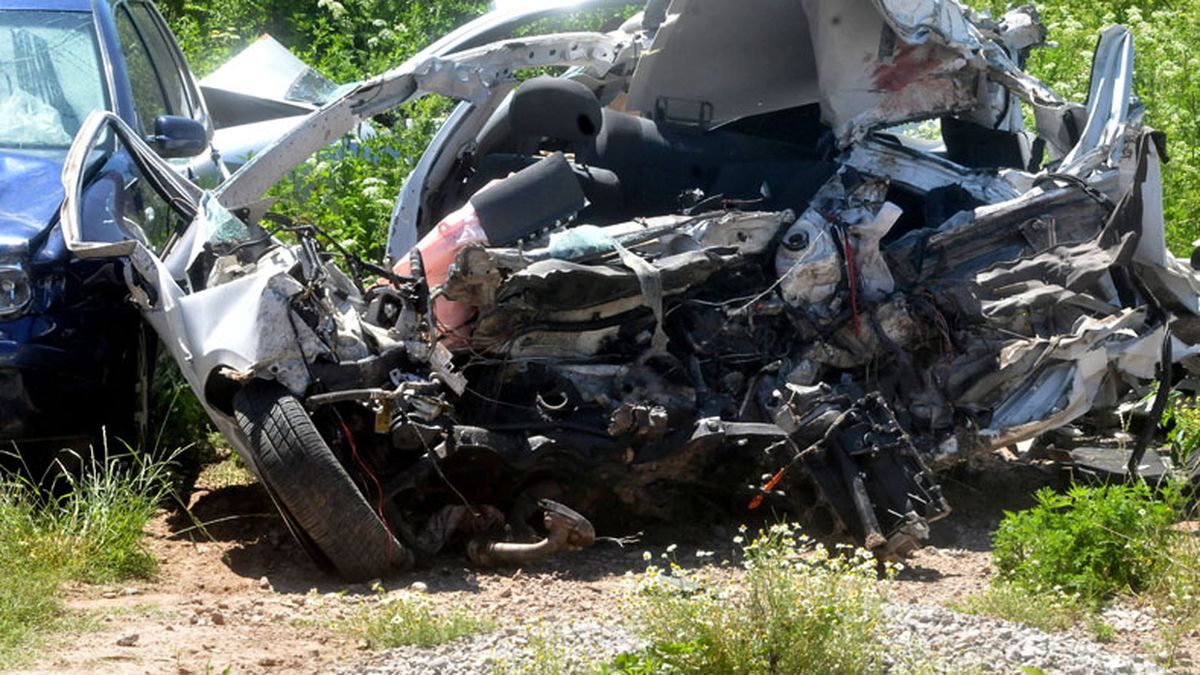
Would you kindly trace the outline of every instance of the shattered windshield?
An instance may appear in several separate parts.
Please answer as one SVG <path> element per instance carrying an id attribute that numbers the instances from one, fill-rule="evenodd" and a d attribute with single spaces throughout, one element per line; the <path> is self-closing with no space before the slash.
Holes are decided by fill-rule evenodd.
<path id="1" fill-rule="evenodd" d="M 97 43 L 90 12 L 0 10 L 0 147 L 23 149 L 66 149 L 90 111 L 107 107 Z"/>

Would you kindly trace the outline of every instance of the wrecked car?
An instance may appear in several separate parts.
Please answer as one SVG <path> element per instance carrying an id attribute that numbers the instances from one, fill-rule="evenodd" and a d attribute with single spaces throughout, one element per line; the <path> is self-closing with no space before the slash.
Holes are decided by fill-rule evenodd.
<path id="1" fill-rule="evenodd" d="M 236 98 L 219 76 L 199 88 L 176 41 L 153 3 L 136 0 L 23 0 L 0 7 L 0 443 L 6 456 L 18 448 L 26 465 L 36 474 L 64 448 L 79 452 L 111 442 L 138 447 L 146 437 L 150 384 L 157 341 L 145 328 L 136 309 L 127 302 L 128 291 L 117 260 L 80 260 L 67 250 L 57 216 L 63 198 L 62 169 L 71 142 L 92 109 L 108 110 L 136 130 L 175 171 L 197 184 L 213 187 L 254 152 L 311 113 L 313 106 L 290 99 L 332 94 L 335 87 L 265 36 L 251 53 L 237 56 L 233 67 L 253 76 L 262 95 L 275 90 L 280 78 L 295 85 L 279 95 L 292 97 L 287 101 Z M 97 227 L 122 222 L 110 236 L 136 229 L 143 238 L 169 231 L 170 210 L 154 190 L 142 184 L 130 158 L 114 152 L 92 180 L 113 187 L 82 206 L 81 219 L 95 218 Z M 211 115 L 206 96 L 219 104 Z"/>
<path id="2" fill-rule="evenodd" d="M 1162 134 L 1145 126 L 1133 88 L 1133 38 L 1117 26 L 1100 35 L 1087 105 L 1064 100 L 1019 65 L 1047 36 L 1032 7 L 985 18 L 950 0 L 653 1 L 613 32 L 507 36 L 576 2 L 497 11 L 463 27 L 396 68 L 341 95 L 258 155 L 218 189 L 206 192 L 170 171 L 119 118 L 96 113 L 76 138 L 64 175 L 63 224 L 69 247 L 81 258 L 122 259 L 130 297 L 170 350 L 216 425 L 235 444 L 307 551 L 348 578 L 372 578 L 456 548 L 480 565 L 522 564 L 592 543 L 597 530 L 619 532 L 633 519 L 669 519 L 762 509 L 798 518 L 816 535 L 862 544 L 884 558 L 900 556 L 927 540 L 930 524 L 950 514 L 936 472 L 1143 397 L 1170 366 L 1193 367 L 1200 294 L 1196 274 L 1165 249 L 1161 198 Z M 364 119 L 430 93 L 460 101 L 404 185 L 391 224 L 387 266 L 325 250 L 320 231 L 271 215 L 265 191 L 328 141 Z M 79 213 L 109 191 L 97 164 L 121 145 L 174 209 L 173 225 L 154 236 L 116 222 L 102 228 Z M 940 134 L 911 133 L 916 123 L 932 120 Z M 558 74 L 517 83 L 531 68 Z"/>
<path id="3" fill-rule="evenodd" d="M 86 448 L 106 424 L 112 437 L 133 443 L 144 435 L 151 342 L 143 330 L 137 311 L 126 301 L 127 291 L 112 261 L 76 260 L 67 249 L 56 218 L 62 199 L 62 167 L 73 138 L 92 109 L 109 110 L 147 137 L 157 153 L 196 180 L 215 184 L 220 171 L 210 142 L 214 130 L 192 76 L 171 33 L 151 2 L 94 0 L 23 0 L 0 7 L 0 441 L 10 453 L 16 441 L 31 461 L 64 447 Z M 148 222 L 167 210 L 152 192 L 129 185 L 127 218 Z M 126 182 L 133 177 L 115 162 L 108 179 Z"/>

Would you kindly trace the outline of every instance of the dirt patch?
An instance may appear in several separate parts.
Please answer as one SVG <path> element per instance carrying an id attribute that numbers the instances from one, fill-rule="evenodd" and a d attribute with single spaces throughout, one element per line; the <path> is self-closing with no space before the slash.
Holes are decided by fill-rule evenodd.
<path id="1" fill-rule="evenodd" d="M 199 521 L 226 519 L 207 528 L 212 540 L 195 530 L 178 535 L 193 524 L 177 514 L 162 514 L 148 528 L 147 544 L 159 562 L 159 579 L 116 587 L 74 585 L 65 590 L 67 608 L 87 616 L 91 625 L 78 633 L 59 636 L 51 653 L 26 672 L 167 672 L 190 673 L 220 672 L 231 665 L 233 672 L 319 671 L 322 664 L 344 659 L 352 648 L 338 642 L 321 629 L 304 625 L 305 611 L 303 594 L 272 591 L 273 583 L 292 589 L 335 583 L 310 564 L 270 510 L 270 502 L 257 484 L 196 491 L 191 509 Z"/>

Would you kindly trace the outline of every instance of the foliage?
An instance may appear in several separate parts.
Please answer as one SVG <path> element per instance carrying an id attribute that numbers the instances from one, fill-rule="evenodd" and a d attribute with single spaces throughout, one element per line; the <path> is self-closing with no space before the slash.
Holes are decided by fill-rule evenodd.
<path id="1" fill-rule="evenodd" d="M 880 670 L 882 651 L 879 635 L 883 614 L 884 593 L 878 578 L 876 562 L 870 552 L 842 550 L 832 553 L 791 526 L 775 525 L 744 548 L 745 583 L 719 583 L 671 564 L 666 570 L 651 565 L 630 605 L 637 629 L 652 645 L 642 653 L 623 657 L 614 664 L 616 672 L 753 673 L 781 672 L 828 673 L 856 673 Z"/>
<path id="2" fill-rule="evenodd" d="M 464 609 L 437 612 L 427 599 L 413 592 L 389 593 L 376 584 L 374 597 L 358 599 L 345 615 L 331 622 L 334 629 L 364 642 L 369 649 L 384 649 L 410 645 L 425 648 L 432 647 L 464 637 L 495 629 L 495 623 L 492 619 L 477 615 Z"/>
<path id="3" fill-rule="evenodd" d="M 1025 511 L 1006 514 L 993 538 L 995 562 L 1001 577 L 1035 591 L 1075 595 L 1087 602 L 1099 602 L 1119 592 L 1144 588 L 1158 570 L 1169 531 L 1181 501 L 1180 490 L 1169 486 L 1159 498 L 1148 485 L 1140 483 L 1132 486 L 1073 487 L 1064 495 L 1043 488 L 1036 495 L 1037 505 Z"/>
<path id="4" fill-rule="evenodd" d="M 168 19 L 193 69 L 200 75 L 207 74 L 261 34 L 270 33 L 324 75 L 339 83 L 359 80 L 397 65 L 420 49 L 464 22 L 485 12 L 489 4 L 483 0 L 439 0 L 435 3 L 412 0 L 318 0 L 314 2 L 295 3 L 288 0 L 247 0 L 235 3 L 205 3 L 188 0 L 161 0 L 158 5 Z"/>
<path id="5" fill-rule="evenodd" d="M 1169 405 L 1164 411 L 1161 423 L 1168 430 L 1168 439 L 1171 443 L 1173 459 L 1180 465 L 1185 465 L 1200 445 L 1200 406 L 1194 396 L 1187 396 L 1177 390 L 1170 391 Z"/>
<path id="6" fill-rule="evenodd" d="M 278 200 L 273 210 L 298 222 L 315 225 L 332 236 L 349 251 L 369 260 L 382 260 L 392 211 L 400 186 L 451 108 L 448 99 L 430 96 L 402 107 L 401 113 L 406 120 L 392 128 L 378 126 L 374 137 L 363 139 L 348 137 L 321 150 L 273 188 L 269 194 Z"/>
<path id="7" fill-rule="evenodd" d="M 0 667 L 16 662 L 28 654 L 28 642 L 67 621 L 55 596 L 60 583 L 70 580 L 101 583 L 153 576 L 157 562 L 143 544 L 143 530 L 168 490 L 169 458 L 154 460 L 141 455 L 105 455 L 80 462 L 80 468 L 64 473 L 58 484 L 48 489 L 18 472 L 0 475 Z"/>
<path id="8" fill-rule="evenodd" d="M 1195 533 L 1172 533 L 1169 543 L 1160 554 L 1164 562 L 1147 590 L 1146 599 L 1155 610 L 1159 625 L 1160 651 L 1167 656 L 1165 666 L 1171 667 L 1184 638 L 1200 630 L 1200 541 Z"/>

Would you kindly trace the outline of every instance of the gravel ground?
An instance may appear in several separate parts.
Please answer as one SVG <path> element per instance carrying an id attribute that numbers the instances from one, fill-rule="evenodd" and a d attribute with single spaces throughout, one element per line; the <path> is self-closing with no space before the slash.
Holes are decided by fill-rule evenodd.
<path id="1" fill-rule="evenodd" d="M 1015 673 L 1028 669 L 1067 675 L 1115 674 L 1144 675 L 1166 672 L 1160 667 L 1145 660 L 1111 652 L 1096 642 L 1064 634 L 1054 635 L 1001 620 L 961 614 L 944 608 L 894 603 L 887 607 L 888 623 L 887 638 L 893 649 L 888 667 L 891 671 Z M 344 675 L 382 675 L 386 673 L 488 675 L 495 673 L 554 672 L 586 672 L 588 664 L 605 664 L 618 654 L 639 649 L 644 643 L 618 625 L 584 621 L 564 625 L 509 628 L 429 649 L 403 648 L 381 652 L 360 663 L 337 670 Z"/>
<path id="2" fill-rule="evenodd" d="M 619 654 L 644 648 L 645 643 L 619 626 L 589 621 L 579 621 L 563 626 L 513 627 L 427 649 L 408 647 L 382 652 L 361 663 L 338 669 L 337 673 L 345 675 L 424 675 L 492 675 L 496 673 L 526 673 L 531 671 L 549 673 L 587 672 L 589 664 L 606 663 Z"/>
<path id="3" fill-rule="evenodd" d="M 737 532 L 735 524 L 679 527 L 647 532 L 638 545 L 623 549 L 609 545 L 559 557 L 522 570 L 473 571 L 452 555 L 386 584 L 389 593 L 422 589 L 433 606 L 493 617 L 502 629 L 428 649 L 404 648 L 380 652 L 363 651 L 360 638 L 333 630 L 329 620 L 379 595 L 367 585 L 349 587 L 315 568 L 287 535 L 282 523 L 270 517 L 224 518 L 229 514 L 260 514 L 272 510 L 268 498 L 257 485 L 224 487 L 199 493 L 193 503 L 193 516 L 210 524 L 212 539 L 196 544 L 174 534 L 193 521 L 166 515 L 152 523 L 148 545 L 160 563 L 160 579 L 129 588 L 80 585 L 67 589 L 68 608 L 101 619 L 98 624 L 55 639 L 53 647 L 21 672 L 30 674 L 168 672 L 184 675 L 229 671 L 240 673 L 457 673 L 494 675 L 529 672 L 551 674 L 586 671 L 586 665 L 610 663 L 617 654 L 640 650 L 645 645 L 621 626 L 629 580 L 645 571 L 644 550 L 657 562 L 665 553 L 686 569 L 700 570 L 718 582 L 735 582 L 741 568 L 719 562 L 737 559 L 731 539 Z M 1113 641 L 1100 645 L 1084 625 L 1053 635 L 994 619 L 960 614 L 944 608 L 984 589 L 992 575 L 989 537 L 1005 511 L 1025 508 L 1038 477 L 997 470 L 945 481 L 957 514 L 936 526 L 931 544 L 905 561 L 905 571 L 888 584 L 891 672 L 956 673 L 994 672 L 1101 673 L 1163 673 L 1149 659 L 1159 648 L 1161 623 L 1152 610 L 1127 599 L 1104 611 L 1101 620 L 1113 629 Z M 1184 635 L 1173 672 L 1200 672 L 1200 636 Z M 698 550 L 717 552 L 714 557 L 698 556 Z"/>
<path id="4" fill-rule="evenodd" d="M 963 614 L 939 607 L 911 605 L 893 605 L 888 608 L 890 622 L 889 639 L 913 663 L 930 662 L 945 672 L 979 671 L 986 672 L 1021 672 L 1022 668 L 1040 669 L 1045 672 L 1070 675 L 1109 674 L 1148 674 L 1165 672 L 1162 668 L 1148 661 L 1110 652 L 1102 644 L 1064 634 L 1051 634 L 1002 620 Z"/>

